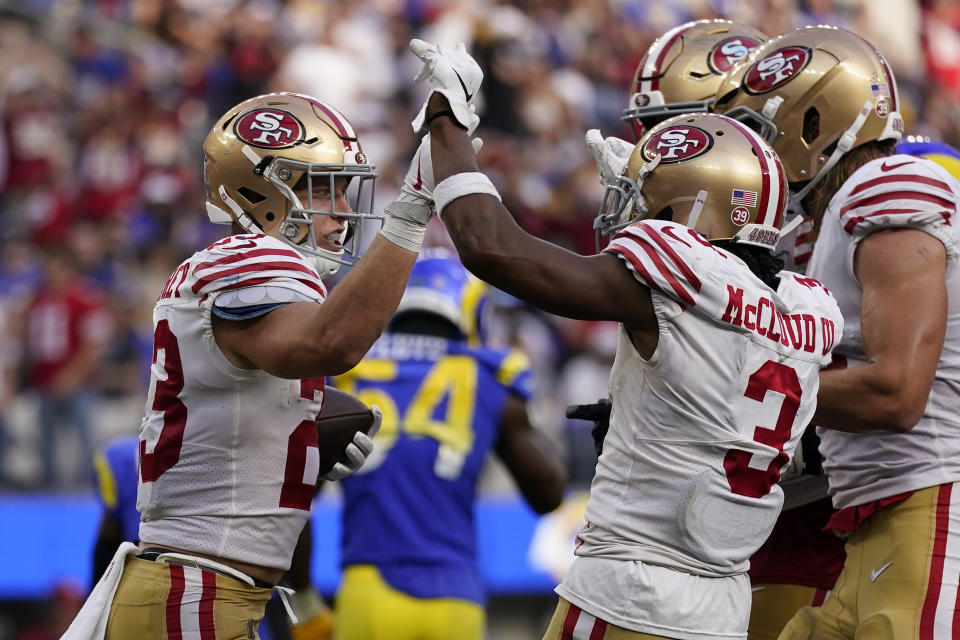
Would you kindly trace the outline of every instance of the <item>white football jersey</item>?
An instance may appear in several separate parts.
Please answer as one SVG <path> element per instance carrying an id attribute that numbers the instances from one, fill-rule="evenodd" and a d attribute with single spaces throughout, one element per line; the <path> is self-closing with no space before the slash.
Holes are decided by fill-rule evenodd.
<path id="1" fill-rule="evenodd" d="M 141 513 L 140 540 L 272 568 L 287 569 L 298 537 L 308 517 L 320 466 L 315 421 L 322 403 L 323 380 L 284 380 L 261 370 L 238 369 L 227 360 L 215 342 L 211 322 L 212 306 L 271 309 L 278 304 L 297 301 L 322 302 L 327 292 L 317 272 L 301 254 L 274 238 L 261 235 L 234 235 L 196 253 L 173 272 L 154 308 L 154 355 L 145 415 L 140 430 L 140 480 L 136 507 Z"/>
<path id="2" fill-rule="evenodd" d="M 764 284 L 735 256 L 712 245 L 693 230 L 671 222 L 643 221 L 626 228 L 608 246 L 650 291 L 659 325 L 659 343 L 649 361 L 639 355 L 623 327 L 609 383 L 613 407 L 610 426 L 593 482 L 576 555 L 640 560 L 704 576 L 729 576 L 747 571 L 748 559 L 770 533 L 781 507 L 780 470 L 788 463 L 814 410 L 820 368 L 830 362 L 831 352 L 844 327 L 835 301 L 818 282 L 783 270 L 776 292 Z"/>
<path id="3" fill-rule="evenodd" d="M 876 159 L 860 167 L 832 198 L 826 210 L 808 272 L 826 285 L 836 298 L 846 322 L 843 338 L 836 351 L 851 367 L 865 362 L 860 320 L 862 293 L 854 274 L 853 261 L 858 242 L 874 231 L 895 228 L 918 228 L 943 242 L 947 253 L 947 323 L 944 344 L 928 402 L 921 421 L 908 433 L 877 432 L 854 434 L 818 428 L 824 468 L 828 475 L 834 506 L 842 508 L 917 489 L 960 480 L 960 302 L 960 273 L 955 265 L 960 245 L 955 215 L 960 193 L 960 185 L 945 169 L 931 161 L 905 154 Z"/>

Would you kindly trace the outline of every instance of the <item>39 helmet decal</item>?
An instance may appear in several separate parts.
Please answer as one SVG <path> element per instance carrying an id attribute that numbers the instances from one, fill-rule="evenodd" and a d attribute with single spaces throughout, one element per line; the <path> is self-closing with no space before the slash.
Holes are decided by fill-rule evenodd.
<path id="1" fill-rule="evenodd" d="M 750 221 L 750 214 L 749 210 L 742 206 L 738 206 L 731 211 L 730 217 L 732 222 L 738 226 L 742 226 Z"/>
<path id="2" fill-rule="evenodd" d="M 812 49 L 798 45 L 779 49 L 768 54 L 753 64 L 744 76 L 743 85 L 746 92 L 754 95 L 769 92 L 786 83 L 802 71 L 812 58 Z"/>
<path id="3" fill-rule="evenodd" d="M 645 144 L 642 151 L 644 158 L 649 161 L 657 154 L 661 155 L 660 164 L 669 164 L 691 159 L 707 152 L 714 144 L 713 139 L 709 133 L 698 127 L 683 125 L 675 125 L 667 128 L 653 135 Z"/>
<path id="4" fill-rule="evenodd" d="M 744 59 L 750 52 L 761 44 L 752 38 L 744 36 L 736 36 L 724 39 L 717 43 L 708 54 L 708 66 L 712 72 L 719 75 L 727 72 L 737 63 Z"/>
<path id="5" fill-rule="evenodd" d="M 304 138 L 305 128 L 295 116 L 284 110 L 267 108 L 258 108 L 243 115 L 235 122 L 234 131 L 238 138 L 255 147 L 279 149 L 291 147 L 301 142 Z"/>

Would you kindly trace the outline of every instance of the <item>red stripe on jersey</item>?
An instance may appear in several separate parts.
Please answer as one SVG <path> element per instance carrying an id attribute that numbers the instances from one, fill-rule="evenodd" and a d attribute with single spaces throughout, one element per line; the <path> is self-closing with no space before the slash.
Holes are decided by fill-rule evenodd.
<path id="1" fill-rule="evenodd" d="M 955 636 L 956 634 L 956 630 L 960 629 L 960 589 L 958 589 L 957 596 L 954 605 L 953 613 L 952 626 L 951 630 Z"/>
<path id="2" fill-rule="evenodd" d="M 684 288 L 682 284 L 672 273 L 667 265 L 653 247 L 643 241 L 639 246 L 645 251 L 659 271 L 661 275 L 671 287 L 678 297 L 689 305 L 694 306 L 695 302 L 691 294 Z"/>
<path id="3" fill-rule="evenodd" d="M 949 526 L 949 513 L 952 484 L 944 484 L 939 487 L 936 510 L 934 543 L 931 557 L 929 579 L 926 596 L 922 607 L 919 632 L 919 640 L 932 640 L 934 636 L 934 627 L 942 581 L 946 546 Z"/>
<path id="4" fill-rule="evenodd" d="M 817 588 L 811 602 L 811 606 L 821 606 L 824 602 L 829 591 L 828 590 Z"/>
<path id="5" fill-rule="evenodd" d="M 185 587 L 184 572 L 182 565 L 169 564 L 171 584 L 165 607 L 165 616 L 167 636 L 168 640 L 182 640 L 182 634 L 180 618 L 180 611 Z"/>
<path id="6" fill-rule="evenodd" d="M 639 229 L 652 239 L 667 255 L 676 266 L 681 273 L 694 288 L 698 293 L 701 288 L 701 283 L 697 277 L 683 260 L 669 244 L 653 229 L 646 225 L 640 225 Z"/>
<path id="7" fill-rule="evenodd" d="M 851 216 L 844 225 L 844 230 L 850 233 L 856 225 L 868 218 L 880 215 L 895 215 L 921 213 L 921 210 L 911 209 L 889 209 L 862 216 Z"/>
<path id="8" fill-rule="evenodd" d="M 795 265 L 804 265 L 808 263 L 812 255 L 812 251 L 797 255 L 793 259 Z"/>
<path id="9" fill-rule="evenodd" d="M 262 248 L 229 255 L 213 261 L 204 262 L 199 264 L 194 267 L 194 273 L 214 267 L 230 264 L 257 257 L 266 256 L 270 256 L 299 259 L 303 259 L 303 256 L 293 250 L 266 248 Z"/>
<path id="10" fill-rule="evenodd" d="M 192 291 L 196 293 L 209 284 L 218 280 L 227 278 L 231 276 L 262 271 L 294 271 L 308 274 L 317 279 L 317 274 L 311 269 L 301 264 L 286 262 L 261 262 L 259 263 L 218 271 L 210 274 L 200 279 L 192 285 Z"/>
<path id="11" fill-rule="evenodd" d="M 635 272 L 642 278 L 648 287 L 665 295 L 665 293 L 658 285 L 647 270 L 638 256 L 628 249 L 620 245 L 608 247 L 608 250 L 614 251 L 626 258 L 633 267 Z"/>
<path id="12" fill-rule="evenodd" d="M 232 247 L 232 249 L 237 249 L 252 248 L 256 246 L 254 240 L 266 237 L 264 234 L 242 234 L 234 236 L 229 236 L 213 243 L 204 249 L 205 252 L 221 246 L 225 246 L 233 242 L 241 242 L 244 244 L 238 244 Z"/>
<path id="13" fill-rule="evenodd" d="M 944 182 L 924 176 L 912 175 L 888 175 L 875 178 L 862 183 L 850 192 L 851 196 L 877 185 L 894 182 L 905 182 L 925 184 L 931 186 L 942 189 L 948 193 L 952 193 L 951 188 Z"/>
<path id="14" fill-rule="evenodd" d="M 797 235 L 795 243 L 796 245 L 800 245 L 812 242 L 814 239 L 812 230 Z"/>
<path id="15" fill-rule="evenodd" d="M 754 133 L 736 120 L 728 119 L 729 123 L 739 130 L 750 143 L 754 153 L 758 160 L 762 173 L 761 192 L 757 200 L 758 212 L 757 223 L 762 224 L 773 224 L 776 220 L 776 216 L 783 201 L 778 201 L 778 207 L 774 213 L 774 221 L 767 221 L 767 215 L 770 204 L 770 167 L 763 148 L 758 142 Z M 777 198 L 782 198 L 783 192 L 782 187 Z"/>
<path id="16" fill-rule="evenodd" d="M 955 209 L 955 203 L 945 198 L 929 194 L 913 191 L 894 191 L 875 195 L 860 199 L 847 205 L 841 209 L 840 216 L 843 217 L 848 211 L 858 208 L 871 206 L 892 200 L 918 200 L 933 203 L 951 209 Z"/>
<path id="17" fill-rule="evenodd" d="M 658 90 L 660 76 L 662 75 L 661 66 L 667 54 L 674 43 L 687 29 L 682 29 L 673 35 L 660 50 L 655 61 L 651 81 L 651 90 Z"/>
<path id="18" fill-rule="evenodd" d="M 216 574 L 211 571 L 202 570 L 202 592 L 199 604 L 199 627 L 201 640 L 216 640 L 216 630 L 214 616 L 214 603 L 217 591 L 216 584 Z"/>
<path id="19" fill-rule="evenodd" d="M 590 635 L 588 640 L 603 640 L 607 627 L 607 622 L 596 618 Z"/>
<path id="20" fill-rule="evenodd" d="M 574 631 L 580 614 L 580 609 L 571 603 L 570 602 L 568 610 L 563 623 L 560 640 L 572 640 Z"/>

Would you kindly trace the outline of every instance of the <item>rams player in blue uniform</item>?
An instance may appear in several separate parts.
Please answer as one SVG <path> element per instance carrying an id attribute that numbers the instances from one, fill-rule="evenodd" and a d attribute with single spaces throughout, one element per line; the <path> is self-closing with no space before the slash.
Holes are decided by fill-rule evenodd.
<path id="1" fill-rule="evenodd" d="M 456 258 L 441 250 L 421 253 L 391 326 L 356 368 L 333 380 L 335 386 L 383 409 L 383 420 L 374 451 L 361 472 L 341 481 L 344 497 L 342 552 L 343 578 L 336 601 L 335 640 L 481 640 L 485 629 L 484 590 L 477 562 L 474 511 L 477 481 L 486 455 L 492 451 L 503 461 L 529 505 L 538 513 L 547 513 L 561 504 L 564 486 L 562 466 L 546 439 L 528 421 L 525 404 L 530 395 L 530 368 L 526 357 L 516 351 L 487 348 L 479 344 L 477 325 L 485 286 L 469 274 Z"/>
<path id="2" fill-rule="evenodd" d="M 917 156 L 924 157 L 941 165 L 953 176 L 960 180 L 960 151 L 945 143 L 923 136 L 910 135 L 897 145 L 897 152 Z"/>
<path id="3" fill-rule="evenodd" d="M 140 516 L 136 509 L 138 442 L 137 436 L 123 436 L 110 440 L 94 457 L 94 472 L 96 477 L 97 495 L 103 507 L 103 512 L 94 548 L 93 578 L 94 584 L 103 573 L 120 544 L 125 541 L 137 541 Z"/>

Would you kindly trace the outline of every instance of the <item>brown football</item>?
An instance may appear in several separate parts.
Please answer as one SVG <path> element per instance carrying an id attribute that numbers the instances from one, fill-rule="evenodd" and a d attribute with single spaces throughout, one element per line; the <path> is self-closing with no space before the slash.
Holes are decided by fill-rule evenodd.
<path id="1" fill-rule="evenodd" d="M 359 431 L 365 432 L 372 425 L 374 418 L 373 414 L 365 404 L 355 397 L 343 391 L 327 386 L 324 391 L 324 399 L 321 411 L 316 421 L 320 462 L 320 477 L 331 471 L 337 461 L 346 463 L 345 449 L 352 441 L 355 434 Z"/>

